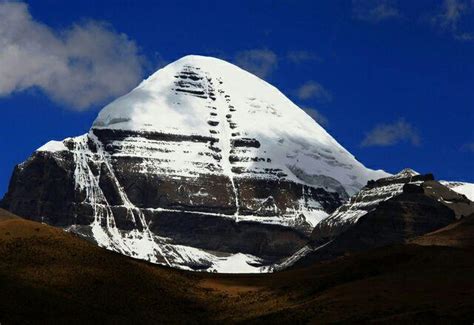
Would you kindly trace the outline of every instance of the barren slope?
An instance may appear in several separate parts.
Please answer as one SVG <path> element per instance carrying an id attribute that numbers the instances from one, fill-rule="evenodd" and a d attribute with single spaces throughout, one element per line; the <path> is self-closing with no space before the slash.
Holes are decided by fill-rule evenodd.
<path id="1" fill-rule="evenodd" d="M 140 322 L 144 323 L 173 322 L 204 323 L 223 321 L 234 322 L 262 321 L 323 323 L 344 321 L 415 322 L 471 322 L 474 316 L 474 288 L 472 278 L 474 270 L 474 251 L 472 245 L 466 245 L 462 248 L 407 245 L 385 248 L 314 265 L 308 268 L 266 275 L 222 275 L 186 272 L 153 265 L 126 257 L 97 247 L 61 230 L 34 222 L 20 219 L 0 220 L 0 320 L 2 324 L 36 322 L 74 323 L 97 322 L 111 323 Z M 452 228 L 456 232 L 473 232 L 461 223 Z"/>

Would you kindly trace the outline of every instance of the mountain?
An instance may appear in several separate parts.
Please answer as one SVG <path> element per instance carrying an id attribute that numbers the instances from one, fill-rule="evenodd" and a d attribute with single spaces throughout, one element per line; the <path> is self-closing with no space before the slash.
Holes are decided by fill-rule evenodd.
<path id="1" fill-rule="evenodd" d="M 389 175 L 384 172 L 367 169 L 312 119 L 274 87 L 253 75 L 225 61 L 201 56 L 186 56 L 156 72 L 129 93 L 112 102 L 101 110 L 88 133 L 81 136 L 49 142 L 34 152 L 30 158 L 16 167 L 2 205 L 6 209 L 26 218 L 65 228 L 111 250 L 133 257 L 180 268 L 221 272 L 259 272 L 261 266 L 288 256 L 305 244 L 314 226 L 370 180 Z"/>
<path id="2" fill-rule="evenodd" d="M 420 184 L 424 181 L 433 179 L 433 175 L 422 175 L 411 169 L 407 168 L 392 176 L 379 179 L 375 181 L 369 181 L 368 184 L 330 215 L 324 219 L 313 229 L 312 236 L 313 242 L 317 242 L 322 244 L 333 238 L 358 221 L 360 218 L 378 207 L 380 203 L 401 194 L 403 190 L 404 185 L 408 183 L 415 184 Z"/>
<path id="3" fill-rule="evenodd" d="M 195 324 L 234 323 L 369 323 L 456 323 L 469 324 L 474 318 L 474 290 L 472 284 L 474 242 L 474 218 L 465 218 L 435 232 L 416 238 L 408 244 L 380 248 L 303 268 L 270 274 L 236 275 L 188 272 L 151 264 L 103 249 L 72 234 L 47 225 L 13 216 L 0 209 L 0 320 L 1 324 L 60 323 L 144 323 L 191 323 Z"/>
<path id="4" fill-rule="evenodd" d="M 469 200 L 474 201 L 474 184 L 465 182 L 442 181 L 439 182 L 452 190 L 461 194 L 465 195 Z"/>
<path id="5" fill-rule="evenodd" d="M 350 201 L 340 207 L 332 214 L 318 224 L 313 231 L 310 242 L 290 257 L 276 264 L 272 269 L 278 270 L 290 267 L 300 267 L 310 265 L 317 261 L 332 259 L 341 256 L 388 245 L 404 243 L 411 239 L 439 229 L 465 217 L 474 216 L 474 203 L 461 194 L 454 191 L 435 180 L 432 174 L 421 175 L 408 168 L 395 175 L 369 182 L 358 194 L 352 197 Z"/>

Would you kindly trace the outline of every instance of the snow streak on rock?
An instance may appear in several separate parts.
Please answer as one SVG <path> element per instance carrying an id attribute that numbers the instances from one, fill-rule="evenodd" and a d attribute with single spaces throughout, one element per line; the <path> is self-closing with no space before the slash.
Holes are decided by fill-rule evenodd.
<path id="1" fill-rule="evenodd" d="M 291 256 L 265 269 L 267 271 L 275 271 L 284 269 L 290 267 L 305 256 L 325 247 L 346 230 L 356 223 L 360 218 L 377 208 L 381 203 L 397 196 L 403 193 L 403 189 L 406 184 L 421 185 L 425 180 L 432 179 L 432 175 L 421 175 L 413 170 L 407 168 L 395 175 L 379 179 L 375 181 L 371 181 L 348 201 L 337 209 L 331 214 L 316 224 L 312 234 L 310 243 L 299 250 Z"/>
<path id="2" fill-rule="evenodd" d="M 403 191 L 403 186 L 408 183 L 420 184 L 421 182 L 415 177 L 420 174 L 410 169 L 405 169 L 395 175 L 381 179 L 378 182 L 370 183 L 354 196 L 346 203 L 341 206 L 321 222 L 318 227 L 322 228 L 326 227 L 330 228 L 353 224 L 361 217 L 374 209 L 382 202 L 402 193 Z"/>
<path id="3" fill-rule="evenodd" d="M 180 245 L 174 245 L 167 243 L 169 239 L 156 236 L 151 232 L 141 209 L 136 207 L 129 199 L 126 193 L 115 176 L 113 168 L 111 167 L 109 154 L 103 150 L 103 145 L 92 132 L 86 135 L 71 139 L 67 142 L 74 144 L 73 152 L 76 167 L 74 171 L 74 177 L 77 189 L 85 196 L 81 203 L 89 204 L 93 210 L 94 222 L 89 226 L 93 238 L 99 246 L 136 258 L 147 260 L 154 263 L 164 264 L 184 269 L 191 269 L 189 265 L 202 265 L 207 266 L 206 270 L 212 272 L 230 273 L 241 272 L 258 273 L 260 269 L 259 265 L 262 261 L 257 257 L 247 254 L 229 254 L 225 256 L 219 256 L 191 247 Z M 116 224 L 114 214 L 108 201 L 99 184 L 100 175 L 94 175 L 90 165 L 102 166 L 114 182 L 123 203 L 119 206 L 126 209 L 127 218 L 135 224 L 135 228 L 129 231 L 119 229 Z M 73 225 L 66 229 L 73 232 L 84 233 L 84 229 Z M 90 151 L 89 145 L 93 145 L 95 152 Z"/>

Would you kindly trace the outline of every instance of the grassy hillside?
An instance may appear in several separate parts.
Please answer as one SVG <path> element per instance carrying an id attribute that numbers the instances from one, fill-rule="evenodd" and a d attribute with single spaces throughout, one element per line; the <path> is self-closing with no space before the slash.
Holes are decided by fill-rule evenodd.
<path id="1" fill-rule="evenodd" d="M 384 248 L 314 265 L 308 268 L 266 275 L 222 275 L 185 272 L 157 266 L 101 249 L 59 229 L 23 219 L 7 217 L 6 211 L 0 211 L 0 320 L 1 324 L 37 322 L 74 323 L 96 322 L 115 323 L 156 323 L 185 322 L 192 323 L 273 321 L 278 322 L 310 322 L 325 323 L 345 321 L 414 322 L 447 323 L 456 321 L 470 323 L 474 320 L 474 249 L 471 244 L 447 246 L 423 246 L 414 244 Z M 462 232 L 464 236 L 474 235 L 472 228 L 462 223 L 442 236 L 453 237 Z"/>

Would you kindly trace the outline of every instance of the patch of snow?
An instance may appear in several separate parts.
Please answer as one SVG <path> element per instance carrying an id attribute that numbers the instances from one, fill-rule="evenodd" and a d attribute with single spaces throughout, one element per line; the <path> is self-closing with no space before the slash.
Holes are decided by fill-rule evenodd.
<path id="1" fill-rule="evenodd" d="M 315 248 L 311 247 L 312 246 L 307 245 L 303 247 L 291 256 L 285 259 L 279 263 L 277 263 L 268 267 L 263 268 L 264 271 L 268 272 L 272 272 L 276 271 L 283 270 L 293 265 L 298 261 L 307 255 L 320 249 L 321 249 L 326 246 L 332 242 L 332 240 L 327 242 L 326 243 Z"/>
<path id="2" fill-rule="evenodd" d="M 469 200 L 474 202 L 474 184 L 472 183 L 460 182 L 444 181 L 440 181 L 440 183 L 446 186 L 457 193 L 465 195 Z"/>
<path id="3" fill-rule="evenodd" d="M 213 272 L 222 273 L 261 273 L 262 271 L 261 266 L 259 266 L 262 262 L 262 260 L 254 256 L 246 254 L 238 253 L 225 257 L 219 258 L 212 266 L 209 271 Z"/>
<path id="4" fill-rule="evenodd" d="M 320 222 L 328 216 L 328 213 L 322 210 L 316 210 L 304 214 L 306 220 L 313 228 Z"/>
<path id="5" fill-rule="evenodd" d="M 41 151 L 54 152 L 65 151 L 69 149 L 64 145 L 63 141 L 54 141 L 54 140 L 48 142 L 36 150 L 41 152 Z"/>
<path id="6" fill-rule="evenodd" d="M 214 130 L 220 140 L 218 144 L 222 150 L 222 171 L 232 179 L 236 177 L 269 177 L 266 171 L 269 167 L 280 170 L 286 179 L 316 187 L 322 187 L 335 192 L 342 186 L 349 195 L 353 195 L 370 180 L 388 176 L 386 172 L 367 169 L 359 162 L 306 113 L 270 84 L 232 64 L 215 58 L 191 55 L 174 62 L 153 74 L 132 91 L 109 104 L 100 112 L 92 127 L 98 129 L 102 128 L 154 132 L 184 135 L 209 135 L 210 126 L 209 122 L 218 123 Z M 234 162 L 232 166 L 245 170 L 237 176 L 229 170 L 228 159 L 230 154 L 229 142 L 232 133 L 237 133 L 244 137 L 258 140 L 260 146 L 256 148 L 245 148 L 245 153 L 237 147 L 233 149 L 238 156 L 248 154 L 265 159 L 257 160 L 242 160 Z M 199 72 L 198 80 L 190 82 L 188 78 L 187 90 L 204 92 L 204 96 L 193 96 L 188 93 L 177 91 L 176 81 L 182 70 L 191 68 Z M 231 116 L 233 127 L 229 128 L 227 115 Z M 214 108 L 216 116 L 210 117 L 208 111 Z M 179 157 L 169 163 L 180 162 Z M 212 87 L 213 96 L 208 95 Z"/>

